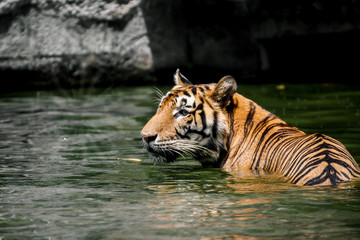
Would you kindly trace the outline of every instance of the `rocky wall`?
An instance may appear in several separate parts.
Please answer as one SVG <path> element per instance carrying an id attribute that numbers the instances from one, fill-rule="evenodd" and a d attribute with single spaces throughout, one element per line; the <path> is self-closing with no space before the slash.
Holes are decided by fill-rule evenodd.
<path id="1" fill-rule="evenodd" d="M 244 79 L 256 79 L 267 73 L 276 73 L 264 76 L 270 81 L 284 71 L 289 74 L 311 70 L 325 71 L 335 67 L 339 68 L 339 73 L 358 68 L 349 58 L 358 56 L 360 52 L 358 45 L 360 24 L 360 8 L 358 0 L 331 1 L 321 0 L 300 1 L 232 0 L 191 0 L 13 0 L 2 0 L 0 4 L 0 73 L 4 82 L 40 85 L 57 84 L 71 86 L 97 85 L 140 84 L 161 80 L 179 67 L 191 73 L 202 81 L 225 74 L 232 74 Z M 320 68 L 314 67 L 313 58 L 323 63 Z M 332 62 L 343 63 L 332 66 Z"/>
<path id="2" fill-rule="evenodd" d="M 25 72 L 20 78 L 26 78 L 29 72 L 37 73 L 32 81 L 37 81 L 37 77 L 43 76 L 42 80 L 54 81 L 60 84 L 71 85 L 95 84 L 104 81 L 127 81 L 136 75 L 143 75 L 153 68 L 153 61 L 145 24 L 142 12 L 139 6 L 140 1 L 135 0 L 125 1 L 67 0 L 6 0 L 0 3 L 0 69 L 7 73 L 9 77 L 14 76 L 19 72 Z"/>

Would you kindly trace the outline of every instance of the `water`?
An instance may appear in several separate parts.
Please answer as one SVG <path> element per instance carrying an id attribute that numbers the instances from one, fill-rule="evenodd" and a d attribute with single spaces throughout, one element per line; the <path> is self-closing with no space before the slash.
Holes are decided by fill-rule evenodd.
<path id="1" fill-rule="evenodd" d="M 276 175 L 267 173 L 247 172 L 232 176 L 218 169 L 201 167 L 198 163 L 189 159 L 182 159 L 170 165 L 154 166 L 141 146 L 139 132 L 157 107 L 152 101 L 156 92 L 149 86 L 123 89 L 26 92 L 22 93 L 2 94 L 0 104 L 0 239 L 267 239 L 360 239 L 360 183 L 356 182 L 334 187 L 302 187 L 289 184 Z M 344 143 L 356 160 L 360 161 L 360 88 L 352 86 L 330 85 L 274 85 L 246 86 L 240 85 L 239 90 L 242 94 L 257 101 L 260 105 L 307 132 L 321 132 L 336 138 Z M 170 87 L 162 87 L 165 92 Z"/>

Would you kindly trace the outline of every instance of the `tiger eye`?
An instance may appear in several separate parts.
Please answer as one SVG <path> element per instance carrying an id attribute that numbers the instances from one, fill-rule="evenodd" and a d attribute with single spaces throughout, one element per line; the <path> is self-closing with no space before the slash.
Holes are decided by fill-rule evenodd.
<path id="1" fill-rule="evenodd" d="M 179 111 L 180 114 L 184 116 L 187 116 L 189 113 L 187 110 L 183 109 Z"/>

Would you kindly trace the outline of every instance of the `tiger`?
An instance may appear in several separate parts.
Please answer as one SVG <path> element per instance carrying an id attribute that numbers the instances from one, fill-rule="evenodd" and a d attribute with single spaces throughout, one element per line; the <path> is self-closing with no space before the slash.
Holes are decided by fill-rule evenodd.
<path id="1" fill-rule="evenodd" d="M 172 163 L 177 157 L 187 155 L 198 161 L 204 166 L 221 168 L 228 172 L 235 172 L 245 170 L 252 170 L 272 172 L 280 175 L 285 178 L 291 183 L 304 186 L 327 185 L 336 185 L 343 182 L 347 182 L 360 178 L 360 167 L 342 143 L 326 135 L 319 133 L 307 134 L 295 127 L 289 125 L 278 117 L 258 105 L 253 101 L 237 93 L 237 84 L 233 76 L 225 76 L 216 83 L 194 85 L 177 69 L 174 76 L 175 86 L 165 95 L 161 99 L 155 115 L 148 121 L 141 131 L 142 142 L 150 157 L 155 163 Z"/>

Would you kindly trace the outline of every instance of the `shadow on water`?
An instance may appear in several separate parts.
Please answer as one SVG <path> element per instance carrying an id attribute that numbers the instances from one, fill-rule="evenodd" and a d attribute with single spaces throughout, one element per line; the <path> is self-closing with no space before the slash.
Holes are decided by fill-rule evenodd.
<path id="1" fill-rule="evenodd" d="M 331 238 L 356 239 L 360 234 L 360 183 L 356 182 L 334 187 L 301 187 L 289 184 L 282 178 L 271 173 L 246 171 L 231 175 L 219 169 L 205 168 L 191 159 L 181 159 L 170 165 L 154 165 L 141 146 L 140 130 L 156 109 L 157 104 L 152 101 L 156 94 L 152 88 L 146 87 L 85 91 L 71 91 L 54 92 L 48 91 L 5 94 L 0 99 L 0 238 L 25 239 L 29 238 L 42 239 L 54 238 L 75 239 L 252 239 L 274 238 L 283 239 Z M 350 86 L 292 85 L 277 87 L 273 85 L 249 86 L 239 85 L 239 91 L 292 124 L 308 132 L 322 132 L 341 140 L 359 162 L 360 146 L 358 139 L 360 132 L 360 90 Z M 163 93 L 170 88 L 162 87 Z"/>

